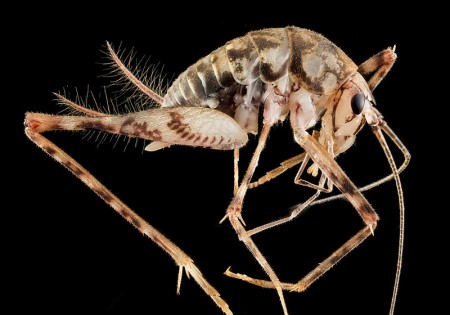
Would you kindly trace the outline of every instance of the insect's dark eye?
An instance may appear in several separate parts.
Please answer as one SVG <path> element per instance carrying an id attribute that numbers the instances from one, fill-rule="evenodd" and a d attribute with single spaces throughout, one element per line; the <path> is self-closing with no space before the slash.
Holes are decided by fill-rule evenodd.
<path id="1" fill-rule="evenodd" d="M 355 115 L 359 115 L 362 111 L 364 107 L 365 101 L 365 97 L 363 93 L 358 93 L 354 95 L 351 100 L 351 106 L 352 110 Z"/>

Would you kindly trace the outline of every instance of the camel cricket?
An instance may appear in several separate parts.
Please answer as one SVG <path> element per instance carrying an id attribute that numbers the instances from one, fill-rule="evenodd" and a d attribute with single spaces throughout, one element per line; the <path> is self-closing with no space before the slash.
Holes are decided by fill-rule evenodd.
<path id="1" fill-rule="evenodd" d="M 404 210 L 403 193 L 399 175 L 409 163 L 410 153 L 387 124 L 378 110 L 372 93 L 392 67 L 396 59 L 395 48 L 387 48 L 358 66 L 336 45 L 318 33 L 296 27 L 257 30 L 229 41 L 192 65 L 177 78 L 162 97 L 135 75 L 108 43 L 108 53 L 116 71 L 144 97 L 158 105 L 144 110 L 122 114 L 105 113 L 85 107 L 61 95 L 56 95 L 60 102 L 73 110 L 72 115 L 53 115 L 28 112 L 25 117 L 25 134 L 37 145 L 74 174 L 125 219 L 169 254 L 179 267 L 177 288 L 179 293 L 183 272 L 192 277 L 226 315 L 232 312 L 217 290 L 206 280 L 191 258 L 175 244 L 132 210 L 76 161 L 41 134 L 53 130 L 93 130 L 152 141 L 145 150 L 154 151 L 174 145 L 181 145 L 220 150 L 234 150 L 234 196 L 222 221 L 228 219 L 238 236 L 268 276 L 268 280 L 253 278 L 226 270 L 226 275 L 263 287 L 276 289 L 284 314 L 288 314 L 283 290 L 302 292 L 352 250 L 374 233 L 380 218 L 361 192 L 392 179 L 396 182 L 400 212 L 400 228 L 397 266 L 389 315 L 393 315 L 399 286 L 403 252 Z M 362 219 L 364 225 L 361 230 L 304 277 L 296 283 L 283 283 L 252 239 L 252 235 L 292 220 L 307 207 L 338 198 L 346 198 Z M 242 216 L 242 205 L 248 189 L 259 186 L 300 163 L 294 183 L 312 188 L 315 192 L 304 202 L 295 207 L 290 216 L 247 231 Z M 362 188 L 355 186 L 336 161 L 337 157 L 352 146 L 358 133 L 366 124 L 370 126 L 383 150 L 391 168 L 390 175 Z M 305 151 L 301 154 L 283 162 L 281 166 L 253 183 L 252 178 L 272 126 L 289 118 L 294 141 Z M 243 178 L 239 183 L 238 169 L 239 149 L 248 143 L 248 133 L 259 135 L 258 142 Z M 385 139 L 385 133 L 404 155 L 404 163 L 398 168 Z M 341 195 L 318 200 L 320 193 L 329 193 L 336 186 Z M 302 178 L 305 170 L 319 179 L 315 184 Z"/>

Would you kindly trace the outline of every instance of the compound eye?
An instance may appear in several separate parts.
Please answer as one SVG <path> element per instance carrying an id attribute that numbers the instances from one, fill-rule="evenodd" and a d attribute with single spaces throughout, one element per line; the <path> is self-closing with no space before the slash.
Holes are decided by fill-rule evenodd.
<path id="1" fill-rule="evenodd" d="M 352 110 L 355 115 L 359 115 L 362 111 L 364 107 L 365 101 L 365 97 L 363 93 L 358 93 L 354 95 L 351 100 L 351 106 Z"/>

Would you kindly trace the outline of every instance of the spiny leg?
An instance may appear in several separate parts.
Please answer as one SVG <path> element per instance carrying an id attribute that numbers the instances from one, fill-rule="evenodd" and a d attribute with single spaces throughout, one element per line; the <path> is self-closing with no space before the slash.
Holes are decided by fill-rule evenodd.
<path id="1" fill-rule="evenodd" d="M 254 228 L 247 232 L 250 236 L 274 227 L 288 222 L 294 219 L 314 201 L 318 198 L 321 192 L 329 193 L 333 190 L 333 185 L 331 181 L 323 173 L 320 177 L 318 184 L 314 184 L 303 179 L 301 177 L 308 164 L 310 157 L 305 153 L 301 154 L 302 158 L 302 162 L 300 167 L 294 179 L 295 184 L 304 186 L 315 189 L 317 191 L 304 202 L 294 207 L 289 216 L 268 223 L 258 227 Z M 312 176 L 316 177 L 319 171 L 317 165 L 313 163 L 308 169 L 307 172 L 312 174 Z M 332 146 L 328 146 L 328 151 L 331 157 L 333 155 Z M 315 132 L 312 136 L 316 139 L 319 139 L 319 133 Z M 327 183 L 327 188 L 325 188 L 325 183 Z M 291 159 L 297 158 L 300 156 L 297 156 Z"/>
<path id="2" fill-rule="evenodd" d="M 277 291 L 283 310 L 284 314 L 287 315 L 288 313 L 284 297 L 282 290 L 283 290 L 281 283 L 277 276 L 268 262 L 261 252 L 259 250 L 256 245 L 248 234 L 238 217 L 234 215 L 230 215 L 228 219 L 238 235 L 239 239 L 244 243 L 247 248 L 258 262 L 269 277 L 274 287 Z"/>
<path id="3" fill-rule="evenodd" d="M 141 232 L 149 237 L 160 247 L 171 256 L 179 267 L 177 286 L 177 294 L 180 290 L 183 270 L 196 281 L 221 309 L 226 314 L 233 314 L 227 304 L 220 296 L 217 290 L 208 283 L 191 258 L 172 242 L 134 212 L 113 194 L 83 167 L 60 148 L 39 133 L 52 130 L 79 130 L 96 129 L 114 133 L 123 133 L 130 137 L 140 137 L 144 135 L 149 135 L 148 140 L 158 140 L 159 132 L 150 136 L 153 130 L 146 130 L 146 124 L 136 125 L 135 130 L 116 130 L 111 127 L 124 126 L 124 124 L 117 124 L 117 121 L 109 121 L 116 119 L 122 119 L 117 115 L 111 115 L 85 108 L 57 94 L 59 101 L 64 104 L 88 116 L 56 116 L 41 114 L 27 113 L 25 123 L 25 133 L 33 142 L 73 173 L 84 183 L 117 212 Z M 126 67 L 108 43 L 107 47 L 113 62 L 120 73 L 138 89 L 156 102 L 161 105 L 163 101 L 162 97 L 143 83 Z M 160 112 L 164 115 L 172 115 L 172 120 L 162 119 L 153 110 L 149 118 L 157 125 L 158 120 L 169 127 L 176 118 L 178 124 L 183 124 L 180 120 L 183 116 L 176 108 L 172 111 L 168 109 Z M 198 117 L 198 113 L 190 113 L 189 118 Z M 205 115 L 213 115 L 215 111 L 208 111 Z M 129 122 L 133 122 L 135 117 L 129 116 Z M 228 116 L 223 116 L 216 120 L 222 121 Z"/>
<path id="4" fill-rule="evenodd" d="M 318 198 L 324 186 L 327 179 L 325 175 L 322 175 L 317 186 L 316 192 L 304 202 L 296 206 L 291 212 L 289 216 L 262 225 L 252 229 L 248 231 L 248 235 L 251 236 L 260 232 L 291 221 L 297 217 L 304 210 L 309 207 L 309 206 L 314 200 Z M 329 191 L 333 188 L 331 184 L 326 191 Z"/>
<path id="5" fill-rule="evenodd" d="M 294 180 L 294 183 L 298 185 L 305 186 L 316 190 L 322 192 L 326 192 L 328 193 L 332 191 L 332 184 L 330 180 L 328 180 L 328 187 L 324 188 L 325 183 L 326 179 L 326 176 L 321 175 L 319 182 L 319 184 L 314 184 L 301 178 L 301 176 L 303 173 L 309 160 L 310 160 L 309 156 L 306 154 L 304 159 L 298 172 Z M 316 165 L 312 164 L 310 168 L 308 169 L 307 173 L 313 173 L 312 176 L 317 176 L 318 170 Z"/>
<path id="6" fill-rule="evenodd" d="M 234 155 L 234 178 L 233 195 L 235 195 L 236 194 L 239 187 L 239 149 L 236 149 L 233 151 Z"/>
<path id="7" fill-rule="evenodd" d="M 110 57 L 118 72 L 120 72 L 124 78 L 135 86 L 139 90 L 160 105 L 164 104 L 163 103 L 163 98 L 157 93 L 151 89 L 135 76 L 131 70 L 123 63 L 121 59 L 117 54 L 112 47 L 110 43 L 107 42 L 107 47 L 108 53 Z M 236 194 L 238 188 L 239 180 L 239 170 L 238 166 L 239 158 L 239 149 L 234 149 L 234 194 Z"/>
<path id="8" fill-rule="evenodd" d="M 227 214 L 225 216 L 220 222 L 222 222 L 228 217 L 232 214 L 241 220 L 242 220 L 241 213 L 243 201 L 246 193 L 249 187 L 250 182 L 258 164 L 260 156 L 265 146 L 270 129 L 272 125 L 268 124 L 264 124 L 259 138 L 257 146 L 254 152 L 243 179 L 236 192 L 227 210 Z M 237 155 L 235 152 L 235 162 Z"/>
<path id="9" fill-rule="evenodd" d="M 373 131 L 379 142 L 384 152 L 392 172 L 392 174 L 378 181 L 366 186 L 361 189 L 357 189 L 357 194 L 354 190 L 353 185 L 339 167 L 332 167 L 333 161 L 320 161 L 319 165 L 324 172 L 329 168 L 323 168 L 326 164 L 330 164 L 331 168 L 335 170 L 337 176 L 333 181 L 364 219 L 364 213 L 370 213 L 370 206 L 365 199 L 361 192 L 368 189 L 375 187 L 391 179 L 395 179 L 398 197 L 400 218 L 397 262 L 397 265 L 389 314 L 393 315 L 394 313 L 399 286 L 402 266 L 402 262 L 404 243 L 404 219 L 405 207 L 402 187 L 399 175 L 407 166 L 411 158 L 409 151 L 389 126 L 383 121 L 379 112 L 373 108 L 379 118 L 378 125 L 372 126 Z M 404 161 L 398 169 L 392 154 L 383 135 L 382 130 L 387 135 L 402 152 L 404 157 Z M 305 135 L 302 140 L 302 135 L 295 139 L 302 145 L 308 153 L 320 151 L 320 147 Z M 331 201 L 331 197 L 326 199 L 317 201 L 316 204 Z M 373 228 L 367 223 L 371 223 L 364 220 L 373 233 Z M 361 211 L 359 210 L 358 203 L 361 203 Z M 308 147 L 303 146 L 302 143 L 307 145 Z"/>
<path id="10" fill-rule="evenodd" d="M 319 199 L 318 196 L 313 195 L 306 201 L 295 205 L 291 207 L 292 211 L 289 217 L 274 221 L 252 229 L 247 232 L 251 236 L 261 232 L 272 227 L 274 227 L 290 221 L 294 218 L 293 213 L 298 212 L 297 216 L 304 210 L 313 206 L 318 205 L 345 198 L 345 194 L 342 193 L 328 197 Z M 263 176 L 254 182 L 250 183 L 249 188 L 256 188 L 280 175 L 289 169 L 301 163 L 306 155 L 304 152 L 300 154 L 282 162 L 280 166 L 268 172 Z M 362 187 L 358 187 L 359 192 L 364 192 L 383 184 L 393 179 L 395 175 L 391 174 Z M 410 155 L 406 148 L 402 143 L 398 146 L 404 155 L 404 161 L 398 169 L 399 174 L 405 170 L 410 160 Z"/>
<path id="11" fill-rule="evenodd" d="M 274 282 L 254 280 L 246 276 L 232 273 L 230 270 L 225 271 L 227 275 L 259 285 L 279 289 L 280 285 L 284 289 L 293 290 L 291 289 L 303 290 L 328 270 L 349 252 L 365 240 L 374 231 L 379 217 L 359 190 L 350 180 L 335 161 L 317 141 L 303 130 L 294 130 L 295 139 L 305 150 L 307 155 L 311 157 L 323 173 L 343 194 L 359 213 L 366 225 L 363 229 L 328 258 L 317 268 L 316 268 L 296 285 L 290 284 L 278 284 Z M 375 71 L 375 73 L 368 83 L 371 90 L 375 89 L 378 84 L 384 77 L 394 63 L 396 57 L 394 50 L 388 49 L 370 59 L 360 67 L 360 73 L 366 75 Z M 403 197 L 398 171 L 388 148 L 381 133 L 377 131 L 376 135 L 382 145 L 391 167 L 393 173 L 375 183 L 367 186 L 374 187 L 388 180 L 394 178 L 396 182 L 399 198 L 401 218 L 402 223 L 404 210 Z M 399 251 L 398 264 L 390 311 L 390 315 L 393 314 L 398 289 L 403 243 L 403 226 L 402 224 L 399 244 Z M 405 168 L 409 161 L 409 154 L 392 131 L 386 126 L 382 126 L 383 131 L 385 131 L 402 151 L 405 157 L 405 161 L 403 165 Z"/>
<path id="12" fill-rule="evenodd" d="M 395 62 L 397 57 L 394 45 L 394 48 L 388 48 L 373 56 L 363 63 L 358 68 L 358 72 L 365 76 L 374 73 L 368 82 L 369 88 L 373 91 L 387 74 Z M 280 175 L 289 168 L 298 164 L 306 158 L 305 152 L 302 154 L 281 163 L 281 166 L 269 172 L 255 182 L 249 184 L 249 188 L 254 188 Z M 410 159 L 410 155 L 407 149 L 394 133 L 389 128 L 389 133 L 386 129 L 385 131 L 391 139 L 402 152 L 404 156 L 404 162 L 397 171 L 400 174 L 407 166 Z M 361 192 L 371 189 L 388 181 L 394 179 L 394 173 L 379 180 L 358 189 Z M 328 202 L 333 200 L 345 198 L 345 194 L 342 194 L 312 201 L 305 208 L 310 206 Z M 272 226 L 270 223 L 268 224 L 249 231 L 250 236 Z M 293 208 L 297 209 L 306 203 L 302 203 Z M 313 195 L 312 199 L 317 199 Z"/>
<path id="13" fill-rule="evenodd" d="M 346 197 L 361 217 L 366 225 L 370 227 L 373 231 L 375 229 L 379 218 L 372 206 L 370 204 L 364 196 L 353 183 L 334 159 L 330 156 L 328 151 L 315 139 L 305 131 L 294 131 L 294 139 L 302 146 L 313 161 L 319 167 L 322 172 Z"/>
<path id="14" fill-rule="evenodd" d="M 292 207 L 293 210 L 289 216 L 252 229 L 248 231 L 249 236 L 256 234 L 265 230 L 288 222 L 297 216 L 304 210 L 312 206 L 321 204 L 336 200 L 345 198 L 345 194 L 343 193 L 329 197 L 320 199 L 317 200 L 318 194 L 316 193 L 307 200 Z M 388 126 L 383 126 L 383 129 L 402 153 L 404 158 L 403 162 L 397 170 L 398 174 L 400 174 L 405 170 L 409 163 L 411 156 L 406 147 L 396 135 L 392 131 Z M 281 166 L 267 173 L 266 176 L 260 178 L 257 183 L 262 184 L 271 179 L 270 174 L 274 173 L 274 177 L 287 170 L 288 165 L 292 167 L 304 161 L 306 154 L 303 153 L 283 162 Z M 390 180 L 394 179 L 394 174 L 391 174 L 381 179 L 362 187 L 358 187 L 359 192 L 363 192 L 376 187 Z M 333 187 L 329 185 L 328 192 Z M 267 175 L 268 179 L 264 180 Z"/>
<path id="15" fill-rule="evenodd" d="M 305 209 L 320 195 L 321 191 L 331 191 L 332 187 L 332 183 L 328 183 L 328 187 L 326 190 L 323 188 L 327 180 L 326 176 L 322 173 L 318 185 L 313 185 L 316 189 L 316 193 L 303 203 L 295 208 L 288 217 L 273 221 L 253 229 L 247 232 L 247 235 L 250 236 L 281 224 L 287 223 L 296 217 Z M 321 264 L 322 268 L 317 268 L 311 272 L 308 276 L 301 280 L 298 284 L 280 283 L 283 290 L 296 291 L 297 286 L 306 288 L 313 282 L 340 260 L 339 258 L 333 260 L 329 258 L 330 261 L 335 261 L 330 265 L 329 261 L 325 261 Z M 275 288 L 274 283 L 269 281 L 250 278 L 248 276 L 232 272 L 229 267 L 225 272 L 227 276 L 245 281 L 260 286 L 268 288 Z M 299 179 L 309 159 L 308 157 L 307 159 L 303 159 L 303 163 L 298 172 L 295 181 L 296 184 L 304 184 Z M 348 241 L 345 248 L 351 247 L 350 246 Z M 349 251 L 358 245 L 359 243 L 348 250 Z M 348 253 L 345 252 L 341 258 Z"/>
<path id="16" fill-rule="evenodd" d="M 404 160 L 400 166 L 397 170 L 398 174 L 400 174 L 406 169 L 409 164 L 411 157 L 411 155 L 406 147 L 402 142 L 386 124 L 382 129 L 389 137 L 400 151 L 402 152 Z M 358 188 L 359 192 L 364 192 L 374 188 L 387 182 L 395 178 L 395 174 L 391 173 L 392 174 L 386 176 L 367 185 Z M 327 203 L 336 200 L 345 198 L 345 196 L 342 192 L 341 194 L 336 195 L 316 200 L 312 202 L 309 206 L 310 207 L 317 205 Z M 293 207 L 297 207 L 297 205 Z"/>
<path id="17" fill-rule="evenodd" d="M 238 236 L 238 237 L 245 245 L 258 262 L 274 284 L 281 302 L 284 314 L 288 314 L 287 309 L 279 279 L 264 256 L 259 250 L 244 228 L 243 221 L 241 214 L 243 201 L 252 177 L 258 164 L 260 156 L 264 148 L 272 124 L 264 123 L 261 132 L 256 149 L 255 150 L 243 179 L 235 194 L 233 199 L 228 208 L 225 217 L 219 222 L 223 222 L 227 217 Z"/>
<path id="18" fill-rule="evenodd" d="M 372 207 L 367 202 L 361 193 L 363 189 L 367 190 L 394 178 L 396 183 L 399 198 L 400 218 L 400 225 L 399 248 L 397 262 L 397 266 L 391 303 L 389 314 L 393 315 L 397 298 L 402 262 L 404 235 L 404 210 L 403 193 L 400 180 L 399 175 L 407 166 L 411 157 L 407 149 L 401 141 L 389 127 L 382 121 L 379 127 L 374 127 L 374 132 L 382 146 L 392 171 L 392 174 L 376 182 L 359 189 L 354 190 L 354 186 L 339 167 L 334 167 L 336 173 L 337 187 L 341 189 L 342 193 L 351 203 L 355 205 L 356 201 L 350 201 L 353 199 L 361 199 L 362 209 L 355 208 L 360 213 L 368 212 L 368 208 L 363 209 L 363 207 Z M 365 227 L 320 264 L 297 283 L 280 283 L 284 290 L 300 292 L 305 290 L 316 280 L 372 234 L 374 225 L 370 225 L 366 222 L 367 226 Z M 256 285 L 266 288 L 275 288 L 274 284 L 270 281 L 252 278 L 242 274 L 231 272 L 230 268 L 224 273 L 228 276 Z M 380 130 L 385 132 L 402 152 L 404 156 L 404 161 L 401 166 L 397 169 L 395 162 L 388 146 Z M 309 143 L 307 148 L 304 149 L 308 152 L 313 152 L 320 151 L 320 144 L 316 143 Z M 334 160 L 329 160 L 325 157 L 324 161 L 320 161 L 319 165 L 328 169 L 332 165 Z M 337 199 L 339 195 L 313 202 L 309 206 Z M 305 143 L 312 140 L 305 134 L 305 139 L 298 143 Z M 356 195 L 351 200 L 349 197 L 353 194 Z"/>
<path id="19" fill-rule="evenodd" d="M 296 141 L 304 148 L 306 152 L 322 171 L 322 175 L 319 184 L 323 186 L 326 178 L 330 179 L 335 186 L 342 191 L 349 201 L 355 208 L 366 224 L 364 228 L 342 246 L 305 277 L 295 284 L 287 283 L 281 283 L 282 288 L 288 290 L 301 292 L 322 275 L 326 272 L 352 250 L 364 241 L 374 230 L 378 220 L 378 216 L 369 203 L 336 162 L 330 155 L 328 151 L 313 137 L 306 132 L 294 132 Z M 271 284 L 267 281 L 257 279 L 253 279 L 247 276 L 234 273 L 227 269 L 226 275 L 248 282 L 268 288 L 276 288 L 276 284 Z M 321 192 L 317 190 L 316 194 Z"/>
<path id="20" fill-rule="evenodd" d="M 314 282 L 334 266 L 344 257 L 365 240 L 372 232 L 370 227 L 366 226 L 344 244 L 304 277 L 296 283 L 280 283 L 283 290 L 294 292 L 303 292 Z M 265 288 L 275 288 L 274 283 L 270 281 L 260 279 L 256 279 L 243 274 L 232 272 L 229 267 L 224 274 L 230 277 L 237 279 Z"/>
<path id="21" fill-rule="evenodd" d="M 302 153 L 281 162 L 280 166 L 267 172 L 264 176 L 261 177 L 257 180 L 253 182 L 249 183 L 248 188 L 250 189 L 255 188 L 279 176 L 291 168 L 299 164 L 304 161 L 307 157 L 305 152 Z M 317 138 L 320 136 L 320 132 L 313 131 L 313 136 Z"/>
<path id="22" fill-rule="evenodd" d="M 33 142 L 57 161 L 68 169 L 125 219 L 142 233 L 146 235 L 168 254 L 169 254 L 179 267 L 179 271 L 177 285 L 177 293 L 180 293 L 181 280 L 183 269 L 189 277 L 191 275 L 200 286 L 213 300 L 225 314 L 232 314 L 227 303 L 221 298 L 219 293 L 203 276 L 190 257 L 186 254 L 177 246 L 152 226 L 139 216 L 102 184 L 88 171 L 70 156 L 53 143 L 39 133 L 35 131 L 36 123 L 25 120 L 25 133 Z"/>
<path id="23" fill-rule="evenodd" d="M 291 168 L 301 163 L 305 157 L 305 153 L 304 152 L 300 154 L 286 160 L 280 163 L 280 166 L 267 172 L 266 174 L 255 181 L 250 183 L 248 186 L 249 189 L 252 189 L 258 187 L 275 178 L 279 176 Z"/>

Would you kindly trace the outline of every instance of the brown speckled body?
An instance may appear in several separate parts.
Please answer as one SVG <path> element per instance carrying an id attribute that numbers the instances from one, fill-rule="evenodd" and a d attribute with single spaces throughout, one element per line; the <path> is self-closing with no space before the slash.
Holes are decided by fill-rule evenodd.
<path id="1" fill-rule="evenodd" d="M 230 106 L 229 101 L 225 96 L 234 93 L 239 86 L 247 86 L 259 80 L 263 82 L 263 86 L 270 84 L 274 86 L 282 79 L 288 76 L 291 83 L 297 87 L 301 87 L 310 92 L 318 95 L 331 94 L 337 90 L 349 76 L 357 71 L 357 67 L 347 55 L 333 43 L 321 35 L 313 31 L 296 27 L 266 29 L 250 32 L 244 36 L 232 40 L 201 59 L 191 66 L 177 78 L 167 92 L 164 98 L 164 107 L 177 106 L 208 106 L 226 112 Z"/>
<path id="2" fill-rule="evenodd" d="M 112 61 L 124 78 L 162 107 L 123 114 L 110 114 L 89 109 L 57 94 L 58 101 L 75 111 L 73 115 L 53 115 L 38 113 L 26 113 L 24 124 L 27 137 L 69 170 L 133 226 L 146 235 L 172 258 L 179 268 L 177 288 L 179 294 L 183 272 L 191 277 L 226 315 L 232 315 L 232 311 L 216 289 L 207 281 L 189 256 L 131 209 L 101 183 L 85 168 L 41 133 L 54 130 L 94 130 L 152 141 L 144 149 L 151 152 L 174 145 L 182 145 L 220 150 L 234 150 L 234 193 L 223 220 L 228 219 L 236 234 L 265 272 L 269 280 L 256 279 L 227 269 L 225 275 L 263 287 L 276 289 L 284 315 L 289 315 L 283 291 L 302 292 L 366 239 L 374 233 L 379 217 L 362 192 L 390 180 L 395 179 L 399 200 L 400 228 L 397 265 L 389 315 L 393 315 L 399 284 L 403 251 L 405 207 L 399 174 L 406 168 L 410 159 L 410 154 L 376 109 L 372 92 L 391 68 L 396 58 L 394 48 L 389 48 L 370 58 L 358 67 L 338 47 L 318 33 L 295 27 L 258 30 L 232 40 L 198 61 L 179 76 L 163 97 L 147 86 L 130 71 L 108 43 L 107 47 Z M 289 222 L 311 205 L 332 200 L 344 196 L 353 206 L 364 222 L 364 227 L 296 283 L 282 282 L 253 240 L 252 235 Z M 293 183 L 311 188 L 316 192 L 305 201 L 295 206 L 289 216 L 275 220 L 248 231 L 242 219 L 243 202 L 248 190 L 275 178 L 300 163 L 300 167 Z M 364 124 L 369 124 L 382 147 L 393 174 L 364 187 L 357 187 L 334 159 L 351 147 Z M 306 152 L 281 163 L 280 167 L 269 172 L 256 182 L 252 182 L 262 152 L 265 147 L 272 126 L 289 116 L 295 142 Z M 243 177 L 239 173 L 239 151 L 249 140 L 248 133 L 259 134 L 258 142 Z M 404 163 L 398 168 L 383 135 L 383 131 L 404 155 Z M 334 186 L 343 194 L 317 200 L 321 193 L 331 192 Z M 303 179 L 304 170 L 318 179 L 311 182 Z M 310 133 L 310 127 L 321 125 Z M 263 108 L 263 120 L 258 114 Z"/>

